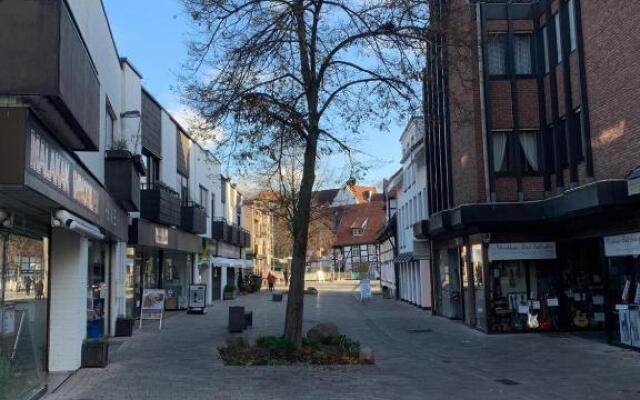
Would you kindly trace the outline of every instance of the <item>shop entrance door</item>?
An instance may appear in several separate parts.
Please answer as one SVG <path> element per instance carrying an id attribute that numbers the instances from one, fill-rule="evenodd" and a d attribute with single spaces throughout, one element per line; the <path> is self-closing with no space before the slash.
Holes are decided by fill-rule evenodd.
<path id="1" fill-rule="evenodd" d="M 221 287 L 222 283 L 221 276 L 221 272 L 220 268 L 218 268 L 212 267 L 212 271 L 213 275 L 212 280 L 212 298 L 214 301 L 217 300 L 221 300 Z"/>
<path id="2" fill-rule="evenodd" d="M 439 251 L 438 256 L 439 260 L 438 264 L 440 283 L 442 307 L 442 315 L 452 319 L 462 319 L 462 313 L 461 293 L 459 267 L 459 256 L 457 248 L 446 248 Z"/>

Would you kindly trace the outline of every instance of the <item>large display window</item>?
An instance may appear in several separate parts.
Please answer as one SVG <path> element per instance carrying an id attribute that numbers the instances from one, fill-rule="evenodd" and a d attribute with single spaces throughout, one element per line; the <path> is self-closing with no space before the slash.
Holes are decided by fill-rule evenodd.
<path id="1" fill-rule="evenodd" d="M 165 308 L 169 310 L 187 309 L 188 293 L 188 287 L 191 281 L 192 259 L 191 255 L 186 253 L 172 252 L 165 252 L 163 259 L 163 286 L 167 294 L 167 298 L 165 301 Z"/>
<path id="2" fill-rule="evenodd" d="M 610 316 L 607 329 L 610 342 L 640 348 L 640 258 L 631 256 L 608 258 L 608 276 L 609 282 L 607 294 L 607 303 L 611 305 L 609 308 Z"/>
<path id="3" fill-rule="evenodd" d="M 557 274 L 554 261 L 548 260 L 502 260 L 492 262 L 489 271 L 490 276 L 489 287 L 490 297 L 489 301 L 490 313 L 489 327 L 492 332 L 504 332 L 556 330 L 560 328 L 558 316 L 559 310 Z"/>
<path id="4" fill-rule="evenodd" d="M 602 330 L 605 326 L 604 281 L 600 253 L 599 239 L 589 239 L 562 243 L 559 256 L 562 282 L 562 290 L 559 294 L 562 308 L 562 319 L 564 323 L 564 328 L 572 331 L 587 330 Z"/>
<path id="5" fill-rule="evenodd" d="M 29 398 L 41 391 L 44 386 L 47 361 L 48 285 L 49 272 L 48 249 L 48 239 L 37 240 L 21 236 L 4 234 L 0 236 L 0 258 L 2 266 L 0 277 L 0 397 L 12 399 Z"/>

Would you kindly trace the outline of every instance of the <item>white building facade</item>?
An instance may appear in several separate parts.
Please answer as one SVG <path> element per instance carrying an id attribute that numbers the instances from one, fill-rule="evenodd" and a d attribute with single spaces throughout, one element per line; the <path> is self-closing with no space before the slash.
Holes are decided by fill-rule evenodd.
<path id="1" fill-rule="evenodd" d="M 9 361 L 20 367 L 21 373 L 0 390 L 10 398 L 38 395 L 45 389 L 48 372 L 70 372 L 82 367 L 85 342 L 123 334 L 122 327 L 140 317 L 143 292 L 149 288 L 166 291 L 165 309 L 186 309 L 190 283 L 207 282 L 209 303 L 215 296 L 211 289 L 215 283 L 212 261 L 226 251 L 242 261 L 248 236 L 239 229 L 242 200 L 228 178 L 222 178 L 219 162 L 191 136 L 142 86 L 142 76 L 130 62 L 118 53 L 101 0 L 59 0 L 37 1 L 9 0 L 0 2 L 0 55 L 3 59 L 3 72 L 0 76 L 0 222 L 0 357 L 6 357 L 5 346 L 19 345 Z M 230 234 L 214 238 L 217 217 L 230 221 Z"/>
<path id="2" fill-rule="evenodd" d="M 417 222 L 427 218 L 427 197 L 426 164 L 424 140 L 424 124 L 423 117 L 411 117 L 400 138 L 402 149 L 402 175 L 396 199 L 397 203 L 397 231 L 396 235 L 398 248 L 396 260 L 397 266 L 397 288 L 400 299 L 425 309 L 432 309 L 430 257 L 426 251 L 428 243 L 421 241 L 416 241 L 413 234 L 413 225 Z"/>

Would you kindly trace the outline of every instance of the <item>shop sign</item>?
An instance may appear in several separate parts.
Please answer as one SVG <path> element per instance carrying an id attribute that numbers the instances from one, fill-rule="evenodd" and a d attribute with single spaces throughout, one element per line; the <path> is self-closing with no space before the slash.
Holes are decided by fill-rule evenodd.
<path id="1" fill-rule="evenodd" d="M 168 246 L 169 244 L 169 232 L 168 228 L 156 226 L 155 229 L 155 243 L 158 245 Z"/>
<path id="2" fill-rule="evenodd" d="M 58 143 L 50 133 L 34 117 L 29 117 L 24 126 L 24 163 L 16 164 L 15 168 L 24 169 L 25 173 L 24 186 L 42 194 L 57 203 L 59 207 L 67 210 L 103 228 L 112 233 L 121 240 L 127 240 L 128 216 L 115 202 L 103 187 L 73 155 Z"/>
<path id="3" fill-rule="evenodd" d="M 164 289 L 144 289 L 143 291 L 141 308 L 140 319 L 140 329 L 142 326 L 142 320 L 159 320 L 159 328 L 162 329 L 162 322 L 164 311 L 164 305 L 167 295 Z"/>
<path id="4" fill-rule="evenodd" d="M 77 168 L 75 164 L 59 145 L 42 133 L 31 127 L 29 131 L 29 159 L 28 164 L 31 171 L 50 185 L 75 201 L 82 206 L 95 214 L 99 213 L 99 194 L 97 184 L 83 171 Z"/>
<path id="5" fill-rule="evenodd" d="M 188 305 L 189 309 L 204 309 L 206 306 L 205 300 L 206 298 L 206 284 L 191 284 L 189 287 L 189 303 Z"/>
<path id="6" fill-rule="evenodd" d="M 640 233 L 631 233 L 627 234 L 604 237 L 605 256 L 609 257 L 624 256 L 635 256 L 640 255 Z"/>
<path id="7" fill-rule="evenodd" d="M 224 242 L 218 242 L 217 251 L 217 256 L 221 257 L 230 258 L 239 258 L 240 256 L 240 248 L 236 246 L 234 246 Z"/>
<path id="8" fill-rule="evenodd" d="M 488 256 L 490 261 L 517 260 L 528 260 L 551 259 L 556 259 L 556 246 L 555 242 L 515 242 L 513 243 L 491 243 L 489 246 Z"/>

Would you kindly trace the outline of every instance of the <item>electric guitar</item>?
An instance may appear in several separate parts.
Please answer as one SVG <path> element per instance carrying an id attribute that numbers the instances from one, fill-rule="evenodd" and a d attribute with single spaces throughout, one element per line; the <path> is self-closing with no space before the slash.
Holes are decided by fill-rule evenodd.
<path id="1" fill-rule="evenodd" d="M 537 329 L 541 326 L 540 325 L 538 318 L 538 314 L 536 312 L 535 314 L 530 311 L 527 315 L 527 327 L 530 329 Z"/>

